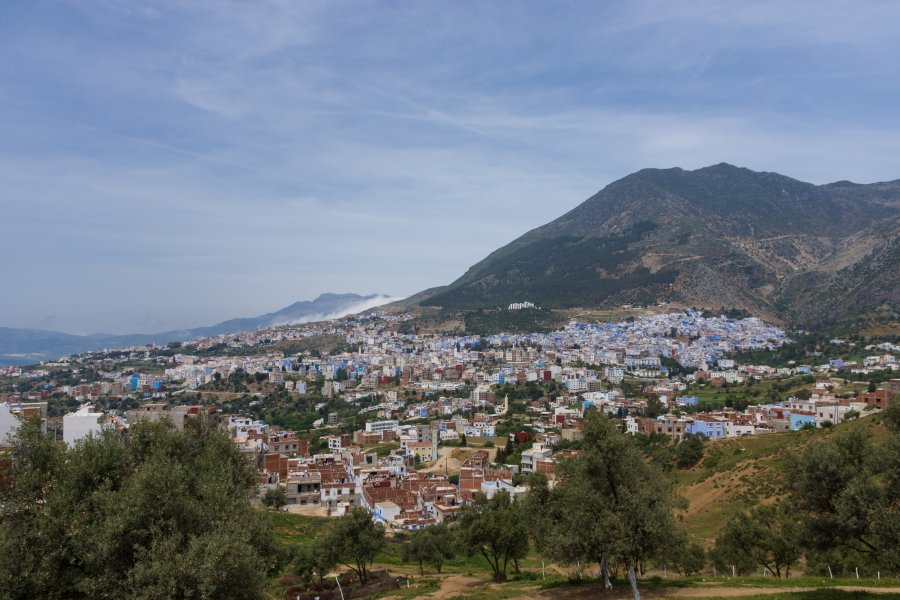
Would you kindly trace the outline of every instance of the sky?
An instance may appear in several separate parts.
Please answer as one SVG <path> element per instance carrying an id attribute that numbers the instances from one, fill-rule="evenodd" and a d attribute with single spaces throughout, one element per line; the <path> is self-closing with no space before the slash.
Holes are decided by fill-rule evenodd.
<path id="1" fill-rule="evenodd" d="M 722 161 L 818 183 L 847 179 L 863 183 L 900 179 L 900 2 L 733 2 L 355 1 L 5 0 L 0 10 L 0 325 L 89 333 L 154 332 L 264 313 L 325 292 L 381 293 L 397 297 L 451 282 L 488 253 L 574 207 L 615 179 L 646 167 L 697 168 Z"/>

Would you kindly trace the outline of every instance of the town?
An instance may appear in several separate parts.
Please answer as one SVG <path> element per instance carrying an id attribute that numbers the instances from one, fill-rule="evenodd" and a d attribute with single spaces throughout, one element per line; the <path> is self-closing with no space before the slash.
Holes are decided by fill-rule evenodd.
<path id="1" fill-rule="evenodd" d="M 565 328 L 547 333 L 458 336 L 401 333 L 412 315 L 374 310 L 339 320 L 249 332 L 170 345 L 117 349 L 68 357 L 29 368 L 8 367 L 0 371 L 0 439 L 15 431 L 21 417 L 39 416 L 43 428 L 71 447 L 84 437 L 113 427 L 127 437 L 129 425 L 141 419 L 169 419 L 180 430 L 189 419 L 204 418 L 220 425 L 257 468 L 259 497 L 291 512 L 338 517 L 361 505 L 389 529 L 413 530 L 444 522 L 481 493 L 489 498 L 501 490 L 515 499 L 528 493 L 526 476 L 540 472 L 552 481 L 559 459 L 573 456 L 586 411 L 597 410 L 615 419 L 624 433 L 649 437 L 674 446 L 689 439 L 715 440 L 831 426 L 883 410 L 900 390 L 899 346 L 886 342 L 862 347 L 837 339 L 830 342 L 848 355 L 779 366 L 748 363 L 739 358 L 760 351 L 773 352 L 791 342 L 787 333 L 758 319 L 707 315 L 695 310 L 646 312 L 616 323 L 570 322 Z M 318 349 L 315 341 L 330 341 L 330 350 Z M 509 308 L 521 310 L 527 301 Z"/>

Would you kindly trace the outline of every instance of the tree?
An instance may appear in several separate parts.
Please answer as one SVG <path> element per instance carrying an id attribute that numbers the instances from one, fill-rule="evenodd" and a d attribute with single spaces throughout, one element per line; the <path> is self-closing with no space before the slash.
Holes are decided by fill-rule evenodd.
<path id="1" fill-rule="evenodd" d="M 677 466 L 682 469 L 690 468 L 696 465 L 700 461 L 703 456 L 705 436 L 700 435 L 688 435 L 676 446 L 675 451 Z"/>
<path id="2" fill-rule="evenodd" d="M 565 563 L 598 563 L 608 588 L 608 565 L 612 562 L 626 565 L 635 597 L 639 598 L 634 570 L 644 562 L 664 555 L 668 551 L 678 547 L 681 538 L 675 524 L 673 509 L 685 506 L 684 501 L 675 496 L 671 484 L 659 469 L 645 463 L 641 451 L 630 437 L 619 431 L 612 420 L 596 411 L 589 411 L 585 417 L 582 428 L 582 452 L 574 459 L 559 464 L 559 483 L 549 492 L 539 491 L 545 499 L 541 509 L 529 512 L 544 515 L 544 524 L 536 527 L 542 546 L 550 557 Z"/>
<path id="3" fill-rule="evenodd" d="M 426 538 L 424 529 L 414 532 L 408 541 L 404 543 L 402 550 L 402 561 L 405 563 L 417 563 L 419 566 L 420 575 L 424 575 L 424 563 L 428 560 L 430 553 L 430 540 Z"/>
<path id="4" fill-rule="evenodd" d="M 490 500 L 483 494 L 477 495 L 475 501 L 462 509 L 459 524 L 459 538 L 461 547 L 468 556 L 478 553 L 485 557 L 492 569 L 495 581 L 505 581 L 509 563 L 517 561 L 527 555 L 528 545 L 525 514 L 520 504 L 512 501 L 509 495 L 504 491 L 499 491 Z"/>
<path id="5" fill-rule="evenodd" d="M 760 506 L 729 521 L 716 540 L 716 553 L 720 563 L 740 565 L 744 570 L 749 563 L 763 567 L 776 577 L 789 577 L 791 566 L 797 562 L 802 555 L 801 541 L 803 532 L 799 522 L 798 514 L 784 503 Z"/>
<path id="6" fill-rule="evenodd" d="M 463 433 L 459 435 L 460 448 L 461 447 L 466 447 L 467 445 L 467 439 L 466 435 Z"/>
<path id="7" fill-rule="evenodd" d="M 437 573 L 440 574 L 445 560 L 455 557 L 455 539 L 450 529 L 444 524 L 439 524 L 415 531 L 404 545 L 402 557 L 404 562 L 418 563 L 421 575 L 424 575 L 424 564 L 429 564 L 434 566 Z"/>
<path id="8" fill-rule="evenodd" d="M 69 450 L 58 446 L 40 431 L 39 422 L 28 420 L 20 427 L 12 441 L 13 466 L 9 486 L 0 492 L 0 593 L 3 598 L 82 598 L 95 597 L 172 598 L 211 597 L 256 598 L 279 557 L 268 520 L 250 502 L 256 479 L 254 469 L 223 430 L 199 418 L 186 421 L 184 433 L 175 430 L 170 421 L 133 423 L 126 444 L 114 429 L 82 440 Z"/>
<path id="9" fill-rule="evenodd" d="M 673 494 L 671 484 L 658 469 L 646 463 L 640 450 L 632 439 L 618 430 L 615 423 L 605 415 L 593 410 L 586 414 L 582 427 L 582 451 L 576 458 L 560 463 L 559 482 L 548 495 L 543 513 L 549 524 L 544 526 L 546 550 L 551 557 L 566 563 L 598 563 L 608 587 L 608 565 L 614 561 L 627 567 L 635 597 L 639 597 L 634 569 L 646 561 L 660 556 L 680 542 L 680 537 L 675 525 L 673 510 L 685 504 Z"/>
<path id="10" fill-rule="evenodd" d="M 650 396 L 647 401 L 647 406 L 644 412 L 644 416 L 648 418 L 655 418 L 665 412 L 666 408 L 665 406 L 659 398 L 655 396 Z"/>
<path id="11" fill-rule="evenodd" d="M 882 413 L 882 419 L 886 427 L 891 431 L 895 433 L 900 433 L 900 395 L 895 395 L 891 402 L 890 401 Z"/>
<path id="12" fill-rule="evenodd" d="M 706 564 L 707 554 L 704 548 L 696 543 L 684 547 L 676 554 L 675 565 L 676 569 L 683 575 L 688 576 L 698 573 L 704 568 Z"/>
<path id="13" fill-rule="evenodd" d="M 325 577 L 336 565 L 337 561 L 333 554 L 329 551 L 329 547 L 324 542 L 319 542 L 309 546 L 298 546 L 293 550 L 292 567 L 293 571 L 304 581 L 308 583 L 315 578 L 321 582 Z"/>
<path id="14" fill-rule="evenodd" d="M 796 503 L 807 515 L 807 536 L 811 546 L 820 550 L 843 546 L 868 556 L 871 564 L 880 563 L 884 569 L 900 573 L 900 561 L 892 557 L 892 550 L 900 547 L 900 520 L 896 516 L 900 510 L 900 476 L 896 473 L 900 465 L 900 436 L 892 434 L 879 451 L 863 431 L 852 430 L 822 442 L 813 444 L 799 457 L 789 463 L 787 482 Z"/>
<path id="15" fill-rule="evenodd" d="M 263 496 L 262 501 L 265 506 L 274 510 L 279 511 L 287 504 L 286 492 L 284 488 L 278 487 L 267 489 Z"/>
<path id="16" fill-rule="evenodd" d="M 361 507 L 356 507 L 339 519 L 335 526 L 325 540 L 323 548 L 335 558 L 337 562 L 341 563 L 355 571 L 362 585 L 366 585 L 368 581 L 368 568 L 373 561 L 376 554 L 385 546 L 385 532 L 382 526 L 374 522 L 368 510 Z"/>

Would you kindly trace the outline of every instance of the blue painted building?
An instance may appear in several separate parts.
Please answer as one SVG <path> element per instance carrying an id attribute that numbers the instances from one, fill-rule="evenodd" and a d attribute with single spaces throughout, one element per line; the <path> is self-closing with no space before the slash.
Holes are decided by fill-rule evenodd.
<path id="1" fill-rule="evenodd" d="M 813 415 L 809 415 L 797 413 L 791 413 L 789 416 L 790 426 L 791 430 L 797 430 L 801 429 L 808 424 L 814 427 L 816 426 L 816 420 Z"/>
<path id="2" fill-rule="evenodd" d="M 711 439 L 721 439 L 725 438 L 725 431 L 724 422 L 720 421 L 706 421 L 696 420 L 685 425 L 685 432 L 694 435 L 703 435 Z"/>
<path id="3" fill-rule="evenodd" d="M 682 407 L 693 406 L 697 406 L 699 403 L 699 397 L 695 396 L 679 396 L 681 397 L 676 397 L 675 401 L 676 405 Z"/>

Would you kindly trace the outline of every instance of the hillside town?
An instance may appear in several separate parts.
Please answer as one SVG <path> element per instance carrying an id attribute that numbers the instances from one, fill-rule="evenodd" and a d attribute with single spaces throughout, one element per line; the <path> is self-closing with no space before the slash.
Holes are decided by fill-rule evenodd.
<path id="1" fill-rule="evenodd" d="M 900 389 L 900 378 L 884 377 L 880 386 L 848 387 L 848 378 L 900 371 L 900 347 L 887 343 L 865 346 L 861 360 L 838 358 L 779 367 L 739 362 L 736 352 L 773 351 L 790 341 L 786 333 L 755 318 L 734 319 L 688 311 L 646 314 L 619 323 L 570 323 L 563 329 L 547 333 L 452 336 L 401 334 L 398 326 L 410 317 L 379 312 L 329 322 L 282 327 L 190 342 L 171 348 L 139 347 L 74 356 L 28 368 L 8 367 L 0 372 L 6 391 L 0 392 L 0 438 L 12 433 L 21 418 L 39 416 L 42 426 L 71 447 L 84 437 L 110 428 L 128 436 L 128 427 L 142 419 L 168 419 L 182 431 L 190 419 L 205 418 L 219 424 L 257 467 L 259 491 L 282 490 L 287 510 L 337 517 L 360 505 L 393 529 L 415 529 L 445 521 L 480 492 L 489 497 L 502 490 L 514 497 L 527 493 L 524 476 L 540 472 L 552 481 L 559 458 L 572 457 L 586 411 L 597 410 L 617 420 L 622 431 L 678 444 L 693 435 L 705 440 L 767 435 L 809 427 L 823 428 L 884 409 Z M 744 402 L 715 403 L 709 395 L 784 381 L 794 385 L 780 397 L 744 395 Z M 325 337 L 338 340 L 338 351 L 273 352 L 266 349 L 272 343 Z M 307 428 L 293 429 L 265 417 L 276 413 L 269 409 L 288 400 L 310 412 Z"/>

